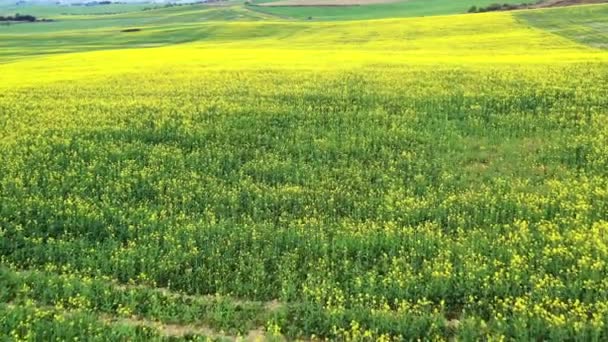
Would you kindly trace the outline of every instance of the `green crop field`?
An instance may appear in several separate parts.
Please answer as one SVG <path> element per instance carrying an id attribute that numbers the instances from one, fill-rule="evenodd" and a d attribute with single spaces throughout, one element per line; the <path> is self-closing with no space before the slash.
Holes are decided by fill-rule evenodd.
<path id="1" fill-rule="evenodd" d="M 523 11 L 518 13 L 518 16 L 530 24 L 548 31 L 571 39 L 593 47 L 607 49 L 608 47 L 608 19 L 608 6 L 583 6 L 569 7 L 557 10 Z"/>
<path id="2" fill-rule="evenodd" d="M 260 6 L 249 6 L 249 8 L 262 12 L 282 17 L 288 18 L 322 20 L 350 20 L 373 19 L 388 17 L 414 17 L 466 13 L 471 6 L 484 7 L 497 2 L 494 0 L 400 0 L 397 1 L 378 4 L 349 6 L 307 6 L 303 7 L 293 6 L 262 7 Z M 525 3 L 525 0 L 504 0 L 499 3 L 518 4 Z M 263 1 L 253 1 L 254 5 L 272 1 Z"/>
<path id="3" fill-rule="evenodd" d="M 123 13 L 48 14 L 55 22 L 0 24 L 0 340 L 13 341 L 267 341 L 396 341 L 561 340 L 606 341 L 608 332 L 608 5 L 491 13 L 366 20 L 296 20 L 258 11 L 254 6 L 234 3 L 223 6 L 192 5 L 144 10 L 135 7 Z M 369 17 L 346 8 L 341 18 Z M 449 6 L 429 13 L 458 13 Z M 306 17 L 306 8 L 289 17 Z M 403 13 L 385 13 L 381 16 L 402 17 Z"/>
<path id="4" fill-rule="evenodd" d="M 0 2 L 0 15 L 7 14 L 22 13 L 26 13 L 46 18 L 51 18 L 59 16 L 76 15 L 93 15 L 114 14 L 130 12 L 142 10 L 146 8 L 158 7 L 150 4 L 115 4 L 107 5 L 85 6 L 70 6 L 64 5 L 60 6 L 52 5 L 38 5 L 34 4 L 16 5 L 12 2 L 9 4 L 2 5 Z"/>

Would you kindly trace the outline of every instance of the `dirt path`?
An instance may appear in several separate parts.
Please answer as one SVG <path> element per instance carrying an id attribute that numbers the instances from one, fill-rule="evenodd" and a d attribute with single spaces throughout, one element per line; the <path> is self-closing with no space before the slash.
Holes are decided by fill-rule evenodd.
<path id="1" fill-rule="evenodd" d="M 164 337 L 184 337 L 190 335 L 198 335 L 220 340 L 225 341 L 265 341 L 267 338 L 265 331 L 261 328 L 249 331 L 246 336 L 239 336 L 227 335 L 203 325 L 196 325 L 190 324 L 186 325 L 178 324 L 169 324 L 136 317 L 126 318 L 107 315 L 100 315 L 101 320 L 108 324 L 114 324 L 132 326 L 143 326 L 157 329 Z"/>

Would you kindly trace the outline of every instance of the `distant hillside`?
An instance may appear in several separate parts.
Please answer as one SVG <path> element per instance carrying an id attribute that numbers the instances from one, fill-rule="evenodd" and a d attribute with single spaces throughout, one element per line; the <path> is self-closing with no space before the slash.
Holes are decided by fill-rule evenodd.
<path id="1" fill-rule="evenodd" d="M 305 20 L 351 20 L 408 17 L 415 17 L 456 14 L 466 13 L 471 6 L 484 7 L 496 2 L 497 0 L 401 0 L 394 1 L 366 0 L 282 0 L 278 2 L 279 6 L 272 4 L 273 0 L 253 0 L 251 9 L 277 16 Z M 522 0 L 503 0 L 499 2 L 517 5 L 522 3 Z M 319 5 L 322 1 L 326 5 Z M 310 5 L 303 6 L 306 2 Z"/>

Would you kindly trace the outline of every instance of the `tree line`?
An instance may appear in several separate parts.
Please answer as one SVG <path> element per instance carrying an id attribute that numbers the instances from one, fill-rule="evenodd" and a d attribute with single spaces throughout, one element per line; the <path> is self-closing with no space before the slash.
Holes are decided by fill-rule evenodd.
<path id="1" fill-rule="evenodd" d="M 0 16 L 0 21 L 17 21 L 34 22 L 38 20 L 35 16 L 29 15 L 16 14 L 13 16 Z"/>

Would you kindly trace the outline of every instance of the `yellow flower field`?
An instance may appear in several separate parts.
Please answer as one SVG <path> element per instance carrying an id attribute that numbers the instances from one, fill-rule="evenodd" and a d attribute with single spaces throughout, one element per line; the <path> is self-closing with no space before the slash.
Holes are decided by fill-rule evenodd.
<path id="1" fill-rule="evenodd" d="M 183 44 L 121 49 L 86 49 L 80 52 L 34 55 L 16 46 L 0 65 L 0 337 L 9 340 L 299 340 L 606 340 L 608 328 L 608 52 L 529 25 L 515 11 L 484 14 L 336 22 L 258 21 L 197 23 L 179 26 L 180 30 L 200 30 L 200 38 Z M 40 39 L 50 39 L 55 33 L 38 33 Z M 140 33 L 155 36 L 154 26 Z"/>

